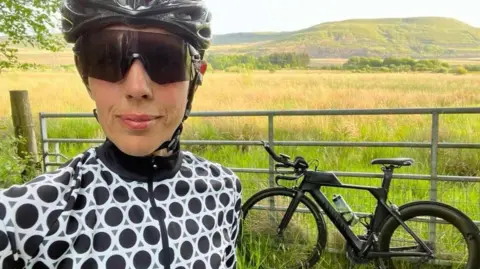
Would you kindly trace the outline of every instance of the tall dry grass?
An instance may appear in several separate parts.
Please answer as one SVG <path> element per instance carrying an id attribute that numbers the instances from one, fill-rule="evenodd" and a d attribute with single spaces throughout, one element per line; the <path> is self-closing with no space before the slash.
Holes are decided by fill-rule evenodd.
<path id="1" fill-rule="evenodd" d="M 347 109 L 360 108 L 365 109 L 421 107 L 467 107 L 480 105 L 480 76 L 473 75 L 461 76 L 441 74 L 355 74 L 339 72 L 302 71 L 281 71 L 276 73 L 256 72 L 242 74 L 217 72 L 207 74 L 204 85 L 198 89 L 193 107 L 194 111 L 271 110 L 322 109 Z M 10 115 L 9 90 L 20 89 L 28 90 L 33 112 L 35 116 L 40 112 L 91 112 L 94 106 L 77 74 L 73 72 L 12 72 L 0 74 L 0 117 Z M 378 137 L 382 140 L 391 140 L 398 137 L 397 133 L 405 132 L 404 128 L 417 128 L 416 132 L 411 132 L 411 138 L 423 140 L 428 139 L 430 130 L 416 127 L 429 125 L 430 118 L 426 116 L 343 116 L 341 117 L 299 117 L 295 118 L 283 117 L 276 119 L 275 126 L 280 130 L 301 131 L 307 139 L 313 133 L 309 131 L 313 129 L 324 137 L 328 137 L 332 130 L 339 134 L 344 134 L 343 138 L 357 140 Z M 215 126 L 218 132 L 239 138 L 257 138 L 264 135 L 266 131 L 265 118 L 248 117 L 232 119 L 220 118 L 202 119 L 191 118 L 186 124 Z M 452 139 L 457 140 L 467 133 L 468 137 L 476 139 L 475 131 L 477 123 L 464 124 L 476 118 L 459 116 L 455 117 L 446 116 L 441 119 L 450 123 L 443 125 L 441 131 L 441 139 Z M 191 129 L 192 136 L 199 132 Z"/>
<path id="2" fill-rule="evenodd" d="M 204 85 L 197 91 L 194 107 L 196 111 L 287 109 L 338 109 L 361 108 L 428 107 L 477 106 L 480 102 L 480 76 L 476 75 L 459 76 L 442 74 L 354 74 L 339 72 L 301 71 L 257 72 L 241 74 L 217 72 L 207 74 Z M 14 89 L 28 89 L 35 114 L 41 111 L 89 111 L 93 106 L 78 75 L 74 72 L 7 72 L 0 75 L 0 115 L 9 115 L 8 91 Z"/>

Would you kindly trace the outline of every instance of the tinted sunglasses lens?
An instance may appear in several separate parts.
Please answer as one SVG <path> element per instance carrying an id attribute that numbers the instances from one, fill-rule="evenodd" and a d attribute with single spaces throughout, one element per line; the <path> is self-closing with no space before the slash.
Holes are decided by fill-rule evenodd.
<path id="1" fill-rule="evenodd" d="M 191 58 L 187 49 L 186 43 L 178 37 L 171 35 L 147 32 L 128 31 L 120 30 L 108 30 L 86 36 L 81 42 L 80 47 L 81 54 L 80 59 L 82 74 L 94 78 L 111 82 L 117 82 L 123 79 L 132 63 L 137 58 L 141 59 L 150 78 L 155 82 L 161 84 L 170 83 L 189 80 L 191 73 Z"/>
<path id="2" fill-rule="evenodd" d="M 163 37 L 152 33 L 142 33 L 144 39 L 139 44 L 139 51 L 146 63 L 148 73 L 150 78 L 158 84 L 163 84 L 190 80 L 191 68 L 191 58 L 186 45 L 182 40 L 174 36 Z"/>
<path id="3" fill-rule="evenodd" d="M 81 40 L 80 49 L 80 57 L 81 71 L 84 76 L 92 77 L 96 79 L 112 82 L 117 82 L 123 79 L 124 73 L 122 69 L 122 64 L 125 60 L 124 54 L 122 51 L 122 43 L 116 39 L 119 35 L 109 31 L 105 31 L 101 33 L 95 33 L 87 36 Z"/>

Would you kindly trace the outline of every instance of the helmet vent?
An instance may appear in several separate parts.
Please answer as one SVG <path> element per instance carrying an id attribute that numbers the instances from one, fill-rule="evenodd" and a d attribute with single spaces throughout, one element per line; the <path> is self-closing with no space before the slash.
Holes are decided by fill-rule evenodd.
<path id="1" fill-rule="evenodd" d="M 201 37 L 206 38 L 210 38 L 211 36 L 211 32 L 210 28 L 203 28 L 198 31 L 198 32 Z"/>
<path id="2" fill-rule="evenodd" d="M 204 12 L 202 9 L 193 9 L 185 11 L 175 13 L 175 18 L 187 21 L 198 21 L 203 19 L 205 13 Z"/>
<path id="3" fill-rule="evenodd" d="M 191 21 L 192 20 L 192 16 L 190 14 L 183 12 L 178 12 L 180 13 L 175 13 L 174 17 L 177 19 L 188 21 Z"/>

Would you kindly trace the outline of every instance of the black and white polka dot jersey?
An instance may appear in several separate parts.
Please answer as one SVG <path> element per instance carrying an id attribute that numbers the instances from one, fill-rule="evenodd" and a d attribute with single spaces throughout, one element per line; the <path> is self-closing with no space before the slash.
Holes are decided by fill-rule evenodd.
<path id="1" fill-rule="evenodd" d="M 170 157 L 135 157 L 124 154 L 108 140 L 100 146 L 89 149 L 75 157 L 55 171 L 44 174 L 23 185 L 16 185 L 0 191 L 0 267 L 5 269 L 22 268 L 39 269 L 43 268 L 56 269 L 76 268 L 83 269 L 124 268 L 147 269 L 165 268 L 178 269 L 205 269 L 214 268 L 229 269 L 236 268 L 236 242 L 239 231 L 241 200 L 241 185 L 237 176 L 229 169 L 221 165 L 201 158 L 187 151 L 179 150 Z"/>

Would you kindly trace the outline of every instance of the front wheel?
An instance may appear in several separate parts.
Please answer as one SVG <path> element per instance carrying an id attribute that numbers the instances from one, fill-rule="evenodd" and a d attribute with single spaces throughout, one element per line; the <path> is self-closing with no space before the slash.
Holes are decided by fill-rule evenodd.
<path id="1" fill-rule="evenodd" d="M 326 244 L 326 226 L 323 218 L 316 205 L 307 197 L 303 196 L 286 228 L 282 234 L 277 233 L 279 226 L 286 211 L 297 192 L 293 190 L 279 187 L 267 189 L 259 192 L 246 201 L 242 208 L 243 215 L 241 227 L 241 238 L 239 244 L 239 251 L 246 264 L 254 268 L 271 269 L 288 268 L 286 269 L 309 268 L 318 262 Z"/>
<path id="2" fill-rule="evenodd" d="M 433 268 L 480 269 L 480 233 L 478 227 L 464 214 L 460 211 L 448 205 L 436 202 L 424 201 L 406 204 L 400 208 L 400 218 L 426 245 L 433 253 L 433 258 L 419 257 L 399 257 L 383 258 L 378 260 L 378 267 L 386 269 Z M 389 216 L 385 221 L 381 229 L 379 237 L 379 250 L 383 252 L 389 251 L 393 253 L 404 252 L 427 252 L 398 221 L 393 216 Z"/>

